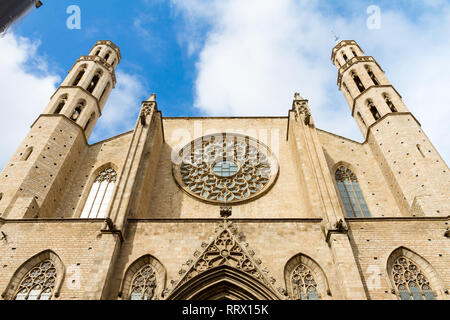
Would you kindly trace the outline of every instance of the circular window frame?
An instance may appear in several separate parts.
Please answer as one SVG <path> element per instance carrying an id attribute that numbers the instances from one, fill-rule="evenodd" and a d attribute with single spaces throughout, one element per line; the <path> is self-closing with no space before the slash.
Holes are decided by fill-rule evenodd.
<path id="1" fill-rule="evenodd" d="M 209 140 L 213 137 L 221 136 L 223 139 L 233 137 L 245 140 L 249 144 L 256 146 L 259 151 L 264 153 L 270 166 L 270 175 L 267 182 L 264 185 L 259 191 L 249 196 L 242 199 L 227 201 L 208 199 L 205 198 L 192 191 L 188 186 L 184 184 L 181 174 L 181 167 L 184 161 L 177 161 L 180 163 L 173 163 L 172 168 L 172 175 L 177 185 L 186 193 L 193 198 L 207 204 L 222 205 L 233 206 L 247 203 L 255 200 L 266 194 L 273 186 L 278 178 L 280 170 L 279 163 L 276 157 L 267 145 L 254 138 L 247 135 L 227 132 L 228 133 L 219 133 L 206 135 L 193 140 L 184 146 L 178 153 L 179 160 L 183 158 L 183 150 L 189 150 L 193 151 L 194 146 L 199 145 L 201 146 L 203 141 Z M 211 173 L 217 178 L 222 179 L 229 179 L 233 178 L 240 173 L 242 167 L 240 163 L 237 163 L 239 169 L 237 173 L 232 176 L 225 178 L 221 178 L 215 174 Z M 217 158 L 209 166 L 209 170 L 211 170 L 215 163 L 218 163 Z"/>

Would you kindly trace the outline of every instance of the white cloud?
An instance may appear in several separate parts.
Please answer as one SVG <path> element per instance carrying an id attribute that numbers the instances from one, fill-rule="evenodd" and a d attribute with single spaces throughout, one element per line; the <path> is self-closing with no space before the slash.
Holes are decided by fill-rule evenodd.
<path id="1" fill-rule="evenodd" d="M 0 41 L 0 103 L 1 107 L 0 128 L 0 135 L 2 139 L 0 150 L 0 168 L 3 168 L 17 148 L 29 130 L 30 126 L 46 106 L 60 79 L 59 77 L 48 70 L 45 58 L 38 56 L 37 51 L 40 42 L 33 42 L 25 38 L 16 37 L 12 34 L 6 34 Z"/>
<path id="2" fill-rule="evenodd" d="M 335 30 L 342 38 L 357 40 L 368 55 L 374 56 L 384 69 L 393 84 L 403 96 L 405 101 L 446 161 L 450 163 L 450 139 L 446 138 L 449 133 L 450 114 L 449 101 L 450 94 L 446 88 L 450 82 L 450 67 L 447 56 L 450 51 L 450 44 L 447 40 L 450 27 L 450 5 L 446 2 L 429 0 L 421 5 L 430 6 L 435 10 L 420 10 L 414 17 L 399 11 L 388 10 L 390 3 L 382 2 L 382 29 L 369 31 L 366 26 L 366 8 L 359 3 L 351 13 L 351 18 L 340 16 L 337 10 L 319 10 L 327 6 L 319 1 L 269 0 L 233 0 L 227 1 L 171 0 L 172 6 L 185 18 L 186 30 L 193 30 L 192 35 L 184 40 L 191 55 L 193 48 L 199 48 L 199 59 L 196 66 L 198 74 L 195 85 L 195 107 L 208 115 L 286 115 L 292 103 L 293 93 L 297 91 L 310 100 L 310 105 L 317 127 L 360 141 L 362 137 L 336 84 L 337 71 L 330 61 L 331 50 L 334 45 L 331 30 Z M 199 38 L 198 26 L 209 26 L 208 32 Z M 348 1 L 348 8 L 353 8 Z"/>

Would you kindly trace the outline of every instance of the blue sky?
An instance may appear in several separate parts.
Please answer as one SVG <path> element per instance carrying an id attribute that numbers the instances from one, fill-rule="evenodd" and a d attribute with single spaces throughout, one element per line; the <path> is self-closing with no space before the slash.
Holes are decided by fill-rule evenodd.
<path id="1" fill-rule="evenodd" d="M 359 141 L 363 139 L 336 84 L 337 71 L 330 61 L 331 49 L 335 44 L 332 31 L 344 39 L 355 39 L 367 54 L 375 57 L 386 73 L 448 164 L 450 157 L 449 126 L 450 120 L 449 101 L 450 66 L 447 57 L 450 50 L 448 36 L 450 29 L 450 2 L 445 0 L 347 1 L 291 0 L 159 0 L 107 1 L 43 0 L 44 6 L 34 10 L 0 39 L 0 60 L 6 57 L 8 62 L 0 66 L 1 96 L 8 116 L 0 120 L 0 134 L 10 137 L 0 152 L 0 168 L 4 166 L 25 135 L 29 126 L 44 108 L 52 94 L 79 56 L 87 54 L 97 40 L 109 39 L 120 47 L 123 58 L 116 71 L 118 82 L 105 107 L 105 111 L 90 139 L 91 143 L 132 129 L 142 100 L 153 92 L 157 94 L 158 105 L 164 116 L 275 115 L 285 116 L 290 108 L 294 92 L 298 91 L 309 100 L 315 122 L 319 128 Z M 72 4 L 81 8 L 81 30 L 70 30 L 66 27 L 67 9 Z M 373 4 L 381 9 L 380 29 L 370 29 L 366 21 L 371 17 L 366 11 Z"/>

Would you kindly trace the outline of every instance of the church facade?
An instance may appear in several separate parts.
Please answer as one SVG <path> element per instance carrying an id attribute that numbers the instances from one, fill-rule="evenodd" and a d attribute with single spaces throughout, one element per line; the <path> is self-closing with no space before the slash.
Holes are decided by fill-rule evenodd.
<path id="1" fill-rule="evenodd" d="M 110 299 L 167 300 L 236 299 L 283 300 L 398 299 L 413 300 L 449 299 L 450 273 L 449 217 L 450 213 L 450 176 L 448 167 L 373 57 L 366 55 L 356 42 L 345 40 L 333 47 L 331 60 L 338 70 L 338 84 L 365 139 L 360 143 L 316 128 L 307 100 L 296 93 L 287 117 L 165 118 L 158 109 L 155 94 L 143 102 L 134 130 L 91 145 L 87 141 L 116 82 L 114 70 L 121 59 L 120 49 L 110 41 L 98 41 L 88 55 L 79 58 L 2 172 L 0 178 L 0 299 Z"/>

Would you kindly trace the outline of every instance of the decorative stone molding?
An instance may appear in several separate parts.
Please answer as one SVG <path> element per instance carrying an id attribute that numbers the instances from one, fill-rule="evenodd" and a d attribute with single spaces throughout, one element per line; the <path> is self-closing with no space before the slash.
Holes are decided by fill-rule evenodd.
<path id="1" fill-rule="evenodd" d="M 307 126 L 313 126 L 313 124 L 310 110 L 308 104 L 308 100 L 303 99 L 297 92 L 294 97 L 293 107 L 295 119 L 297 122 L 299 118 L 303 120 L 304 124 Z"/>
<path id="2" fill-rule="evenodd" d="M 223 266 L 227 266 L 243 272 L 262 284 L 274 292 L 278 292 L 273 286 L 276 282 L 275 278 L 270 276 L 268 268 L 262 265 L 262 260 L 254 257 L 254 251 L 248 248 L 248 243 L 244 242 L 239 242 L 235 237 L 238 233 L 237 227 L 230 221 L 224 220 L 219 223 L 215 229 L 215 235 L 210 244 L 203 242 L 201 252 L 197 250 L 194 254 L 194 259 L 190 259 L 182 265 L 179 271 L 180 279 L 176 280 L 171 280 L 172 289 L 165 292 L 165 296 L 169 296 L 173 292 L 179 287 L 207 271 Z"/>

